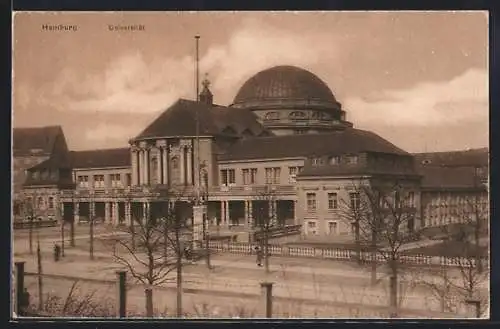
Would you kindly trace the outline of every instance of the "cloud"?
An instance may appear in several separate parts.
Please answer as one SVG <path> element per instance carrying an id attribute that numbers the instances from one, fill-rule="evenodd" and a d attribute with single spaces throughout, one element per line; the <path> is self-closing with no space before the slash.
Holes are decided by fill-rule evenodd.
<path id="1" fill-rule="evenodd" d="M 99 143 L 116 145 L 118 143 L 121 145 L 125 144 L 127 140 L 131 138 L 130 131 L 131 129 L 134 130 L 134 127 L 127 126 L 127 127 L 119 125 L 102 123 L 85 131 L 85 139 L 90 142 L 97 142 Z"/>
<path id="2" fill-rule="evenodd" d="M 63 71 L 55 81 L 51 92 L 44 95 L 42 102 L 55 107 L 65 106 L 65 110 L 110 112 L 115 113 L 155 113 L 167 107 L 179 98 L 194 98 L 194 60 L 191 55 L 180 58 L 164 58 L 147 61 L 140 52 L 132 52 L 115 59 L 103 72 L 78 76 L 70 69 Z M 301 66 L 305 68 L 317 62 L 327 51 L 330 58 L 335 56 L 327 42 L 333 38 L 331 35 L 304 34 L 298 35 L 263 23 L 255 19 L 246 19 L 225 44 L 211 46 L 200 60 L 200 70 L 202 74 L 208 72 L 216 102 L 220 104 L 230 104 L 240 85 L 252 75 L 261 70 L 279 64 L 289 64 Z"/>
<path id="3" fill-rule="evenodd" d="M 344 103 L 350 119 L 359 126 L 375 126 L 379 125 L 390 126 L 434 126 L 467 124 L 467 122 L 483 122 L 486 128 L 488 121 L 488 75 L 486 70 L 470 69 L 449 81 L 441 82 L 430 82 L 417 84 L 413 88 L 404 90 L 387 90 L 375 95 L 369 95 L 365 98 L 347 98 Z"/>

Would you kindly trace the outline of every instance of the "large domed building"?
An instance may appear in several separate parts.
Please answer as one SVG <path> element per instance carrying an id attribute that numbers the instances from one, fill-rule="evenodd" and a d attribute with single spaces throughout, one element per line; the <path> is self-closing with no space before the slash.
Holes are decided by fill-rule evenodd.
<path id="1" fill-rule="evenodd" d="M 296 133 L 309 133 L 331 131 L 353 126 L 345 120 L 346 114 L 328 86 L 320 78 L 308 71 L 294 66 L 277 66 L 262 71 L 247 80 L 239 90 L 231 107 L 248 109 L 257 115 L 260 123 L 265 127 L 271 130 L 276 135 L 280 135 Z"/>
<path id="2" fill-rule="evenodd" d="M 435 199 L 457 190 L 477 188 L 471 170 L 462 169 L 459 180 L 443 181 L 442 162 L 431 169 L 436 178 L 428 181 L 421 154 L 417 164 L 415 157 L 372 132 L 356 129 L 346 118 L 346 113 L 326 83 L 309 71 L 293 66 L 276 66 L 257 73 L 242 85 L 231 104 L 225 106 L 214 104 L 209 82 L 204 79 L 198 101 L 180 99 L 166 109 L 139 134 L 129 141 L 130 147 L 121 149 L 69 152 L 64 168 L 71 167 L 75 187 L 71 190 L 57 180 L 58 164 L 53 155 L 44 156 L 38 165 L 28 169 L 24 189 L 35 200 L 48 198 L 61 209 L 54 214 L 69 222 L 88 220 L 89 216 L 114 224 L 129 224 L 133 221 L 163 216 L 174 199 L 178 216 L 201 218 L 200 207 L 192 207 L 200 197 L 206 206 L 205 215 L 213 225 L 249 232 L 267 215 L 274 223 L 300 226 L 305 237 L 333 240 L 352 238 L 352 225 L 342 217 L 341 204 L 356 205 L 360 200 L 354 185 L 367 180 L 385 186 L 403 187 L 412 208 L 420 210 L 408 230 L 427 225 L 438 225 L 445 217 L 433 207 Z M 54 177 L 49 185 L 52 196 L 39 196 L 40 177 Z M 438 189 L 439 194 L 426 199 L 420 195 L 425 190 L 428 196 Z M 486 168 L 487 164 L 482 157 L 477 163 Z"/>

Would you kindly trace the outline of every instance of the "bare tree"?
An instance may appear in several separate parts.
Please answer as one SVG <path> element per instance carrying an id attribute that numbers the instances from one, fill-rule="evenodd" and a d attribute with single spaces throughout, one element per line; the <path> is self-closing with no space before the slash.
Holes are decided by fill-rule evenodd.
<path id="1" fill-rule="evenodd" d="M 272 187 L 267 184 L 263 191 L 259 192 L 256 198 L 257 206 L 254 212 L 255 216 L 255 225 L 258 229 L 255 235 L 261 247 L 263 253 L 265 270 L 267 274 L 270 272 L 269 265 L 270 267 L 269 260 L 270 256 L 269 245 L 270 236 L 273 229 L 277 226 L 276 210 L 276 194 Z"/>
<path id="2" fill-rule="evenodd" d="M 389 272 L 390 281 L 389 286 L 389 305 L 391 317 L 397 317 L 399 305 L 398 290 L 398 276 L 401 269 L 402 252 L 401 247 L 405 244 L 414 241 L 418 236 L 414 226 L 416 215 L 416 208 L 414 202 L 414 191 L 395 181 L 388 183 L 384 183 L 376 179 L 353 182 L 348 200 L 341 199 L 341 218 L 352 227 L 357 248 L 357 258 L 362 260 L 362 248 L 366 247 L 371 251 L 372 279 L 376 279 L 377 256 L 380 255 Z"/>
<path id="3" fill-rule="evenodd" d="M 133 277 L 150 289 L 154 286 L 162 285 L 170 279 L 169 274 L 176 269 L 177 297 L 177 316 L 182 317 L 182 273 L 183 261 L 188 243 L 183 235 L 189 230 L 187 219 L 177 215 L 176 204 L 179 199 L 171 196 L 168 201 L 162 201 L 163 205 L 161 213 L 143 218 L 125 229 L 128 236 L 117 236 L 114 240 L 113 251 L 114 257 L 118 262 L 126 267 Z M 147 305 L 152 305 L 152 294 L 147 292 L 146 309 L 151 310 Z M 135 237 L 130 240 L 130 236 Z"/>

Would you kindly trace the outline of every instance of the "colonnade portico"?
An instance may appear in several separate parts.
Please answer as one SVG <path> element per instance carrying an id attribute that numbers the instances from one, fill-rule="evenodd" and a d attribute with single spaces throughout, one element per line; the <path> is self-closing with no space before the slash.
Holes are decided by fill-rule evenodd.
<path id="1" fill-rule="evenodd" d="M 193 185 L 195 174 L 193 148 L 193 142 L 190 138 L 186 140 L 180 140 L 176 145 L 169 145 L 167 140 L 159 140 L 152 144 L 142 141 L 131 147 L 132 182 L 132 186 L 151 185 L 159 184 L 162 185 L 171 185 L 174 178 L 181 185 Z M 178 168 L 178 175 L 172 178 L 172 160 L 174 157 Z M 155 160 L 156 167 L 151 166 Z M 152 172 L 154 168 L 157 172 Z"/>
<path id="2" fill-rule="evenodd" d="M 217 221 L 221 226 L 231 226 L 233 225 L 249 227 L 254 227 L 258 224 L 256 222 L 260 216 L 261 217 L 265 216 L 266 218 L 271 220 L 271 225 L 277 225 L 280 219 L 283 221 L 293 219 L 295 223 L 297 201 L 293 200 L 269 200 L 247 199 L 241 200 L 226 200 L 208 201 L 211 203 L 219 202 L 219 209 L 217 210 L 212 209 L 212 215 L 210 219 L 213 225 L 217 225 Z M 289 218 L 280 218 L 279 205 L 283 205 L 286 201 L 292 209 L 289 210 Z M 241 207 L 242 204 L 243 208 L 241 212 L 234 208 Z M 214 220 L 214 214 L 216 218 Z"/>

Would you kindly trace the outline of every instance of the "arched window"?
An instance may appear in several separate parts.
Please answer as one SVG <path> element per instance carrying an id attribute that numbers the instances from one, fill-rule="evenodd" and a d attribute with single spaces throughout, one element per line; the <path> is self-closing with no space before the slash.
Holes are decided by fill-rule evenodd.
<path id="1" fill-rule="evenodd" d="M 172 164 L 172 168 L 174 169 L 178 169 L 179 166 L 178 159 L 177 157 L 173 157 L 171 160 Z"/>
<path id="2" fill-rule="evenodd" d="M 277 112 L 267 112 L 265 116 L 265 120 L 268 121 L 279 120 L 279 113 Z"/>
<path id="3" fill-rule="evenodd" d="M 299 111 L 295 111 L 290 113 L 289 118 L 292 120 L 306 120 L 307 118 L 307 114 L 305 112 Z"/>

